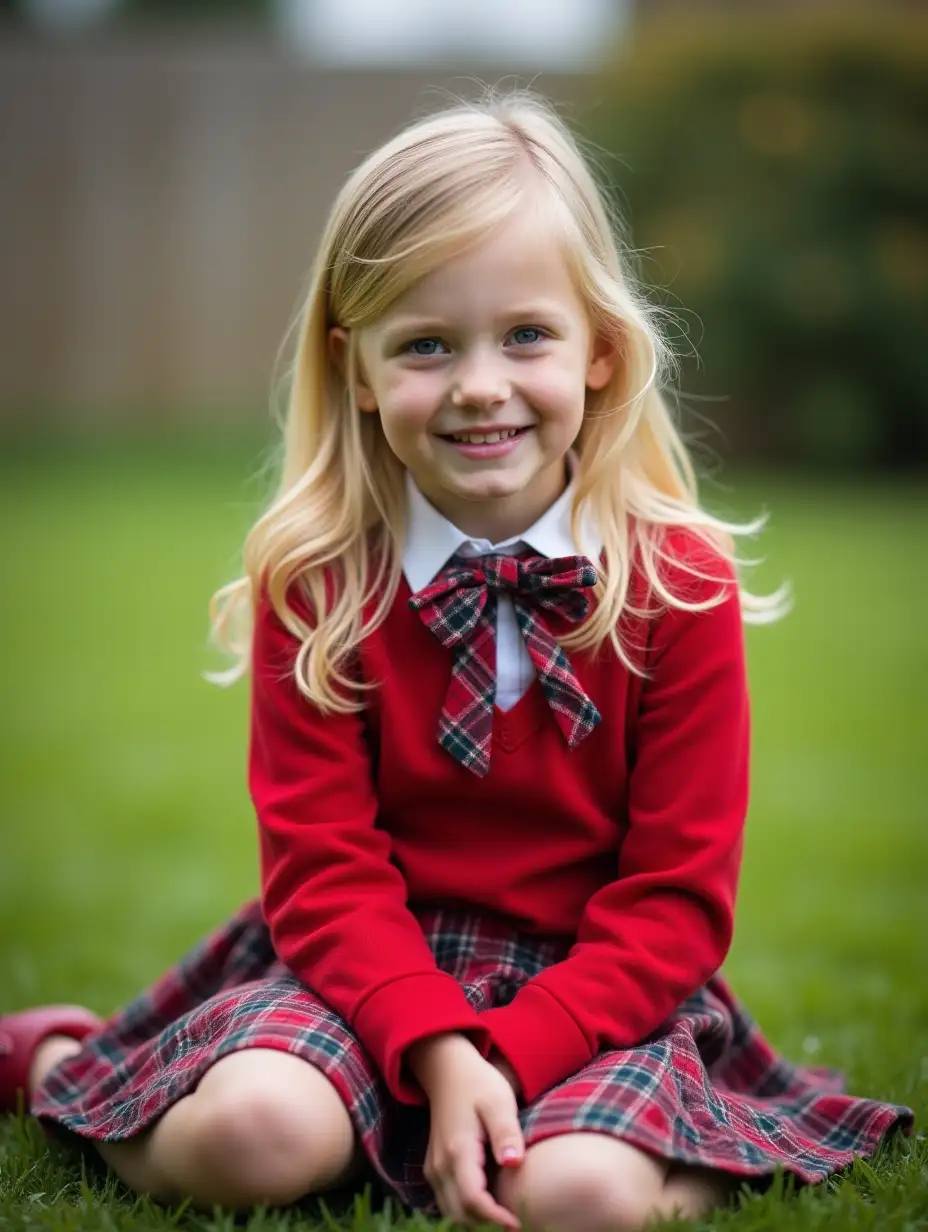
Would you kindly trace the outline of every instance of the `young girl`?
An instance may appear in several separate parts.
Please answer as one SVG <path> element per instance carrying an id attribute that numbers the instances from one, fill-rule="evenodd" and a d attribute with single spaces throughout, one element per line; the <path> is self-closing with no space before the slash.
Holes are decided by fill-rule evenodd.
<path id="1" fill-rule="evenodd" d="M 260 835 L 262 894 L 149 991 L 106 1023 L 75 1007 L 46 1007 L 5 1018 L 0 1100 L 26 1097 L 33 1114 L 90 1140 L 128 1186 L 168 1202 L 188 1196 L 198 1206 L 279 1204 L 373 1176 L 409 1206 L 458 1219 L 577 1232 L 638 1228 L 657 1215 L 700 1216 L 744 1181 L 782 1169 L 813 1182 L 872 1152 L 891 1126 L 910 1127 L 909 1109 L 841 1094 L 836 1075 L 794 1067 L 773 1052 L 717 973 L 730 945 L 747 795 L 748 719 L 741 616 L 772 617 L 777 601 L 751 597 L 738 584 L 732 535 L 757 528 L 726 525 L 698 506 L 689 459 L 660 392 L 671 361 L 653 310 L 631 284 L 592 175 L 566 130 L 540 102 L 514 97 L 454 109 L 414 125 L 363 162 L 341 191 L 321 242 L 295 354 L 280 492 L 246 541 L 246 579 L 219 595 L 217 630 L 251 660 L 252 716 L 249 776 Z"/>

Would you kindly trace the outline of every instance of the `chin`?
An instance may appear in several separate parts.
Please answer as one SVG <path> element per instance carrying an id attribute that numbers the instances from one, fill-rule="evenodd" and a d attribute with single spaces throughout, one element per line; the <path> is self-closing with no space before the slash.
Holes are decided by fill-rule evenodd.
<path id="1" fill-rule="evenodd" d="M 500 477 L 472 484 L 461 485 L 460 494 L 463 499 L 478 502 L 511 498 L 521 492 L 525 484 L 511 479 L 505 480 Z"/>

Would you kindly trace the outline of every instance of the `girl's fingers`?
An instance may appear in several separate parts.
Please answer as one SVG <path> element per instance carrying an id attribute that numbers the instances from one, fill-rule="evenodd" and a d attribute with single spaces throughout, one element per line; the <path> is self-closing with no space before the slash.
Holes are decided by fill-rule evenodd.
<path id="1" fill-rule="evenodd" d="M 525 1150 L 515 1091 L 502 1073 L 478 1057 L 472 1072 L 460 1076 L 452 1070 L 443 1085 L 437 1082 L 430 1099 L 432 1117 L 427 1175 L 442 1214 L 447 1218 L 466 1224 L 493 1222 L 510 1232 L 521 1232 L 518 1216 L 497 1202 L 487 1185 L 486 1164 L 488 1142 L 494 1160 L 501 1166 L 518 1166 L 524 1158 Z"/>
<path id="2" fill-rule="evenodd" d="M 517 1107 L 513 1098 L 511 1105 L 488 1107 L 483 1117 L 484 1123 L 494 1159 L 500 1166 L 513 1167 L 522 1163 L 525 1152 L 524 1140 L 519 1119 Z"/>
<path id="3" fill-rule="evenodd" d="M 518 1232 L 520 1224 L 515 1215 L 497 1202 L 486 1188 L 486 1181 L 482 1170 L 472 1165 L 462 1165 L 453 1185 L 466 1222 L 493 1222 L 513 1232 Z"/>
<path id="4" fill-rule="evenodd" d="M 453 1217 L 462 1218 L 464 1223 L 494 1222 L 511 1232 L 519 1232 L 520 1223 L 513 1213 L 498 1203 L 488 1189 L 484 1165 L 485 1155 L 484 1143 L 481 1137 L 475 1137 L 463 1157 L 459 1156 L 444 1180 L 443 1195 L 455 1212 Z"/>

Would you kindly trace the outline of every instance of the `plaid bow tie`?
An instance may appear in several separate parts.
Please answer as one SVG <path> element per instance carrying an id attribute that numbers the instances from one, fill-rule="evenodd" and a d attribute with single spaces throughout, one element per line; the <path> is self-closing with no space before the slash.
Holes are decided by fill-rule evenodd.
<path id="1" fill-rule="evenodd" d="M 541 556 L 513 556 L 494 554 L 470 559 L 455 555 L 431 583 L 409 599 L 410 608 L 418 611 L 427 628 L 454 653 L 453 673 L 438 726 L 438 743 L 464 766 L 482 778 L 489 770 L 493 713 L 496 691 L 496 633 L 497 593 L 509 592 L 523 639 L 550 706 L 570 748 L 575 747 L 601 721 L 601 715 L 576 678 L 568 658 L 544 622 L 541 609 L 551 609 L 575 624 L 587 617 L 591 600 L 579 591 L 596 585 L 597 573 L 590 561 L 581 556 L 552 559 Z"/>

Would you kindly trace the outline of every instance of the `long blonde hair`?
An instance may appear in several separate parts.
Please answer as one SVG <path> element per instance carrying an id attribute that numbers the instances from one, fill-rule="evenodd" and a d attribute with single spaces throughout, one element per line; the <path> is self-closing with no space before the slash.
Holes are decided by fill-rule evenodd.
<path id="1" fill-rule="evenodd" d="M 576 140 L 546 102 L 521 92 L 458 105 L 411 125 L 368 157 L 348 179 L 334 203 L 318 251 L 298 326 L 283 436 L 283 462 L 276 496 L 245 539 L 243 578 L 217 591 L 211 609 L 215 639 L 238 656 L 237 665 L 220 679 L 233 680 L 247 669 L 254 608 L 262 588 L 280 619 L 302 642 L 295 669 L 299 688 L 314 703 L 332 712 L 358 709 L 357 682 L 350 677 L 352 650 L 387 616 L 401 577 L 406 504 L 403 466 L 390 450 L 376 415 L 360 413 L 356 403 L 357 335 L 418 279 L 481 240 L 531 200 L 546 205 L 595 328 L 615 340 L 621 357 L 610 385 L 598 393 L 589 392 L 579 437 L 572 525 L 577 538 L 584 506 L 602 533 L 604 558 L 593 614 L 563 644 L 588 649 L 609 642 L 632 670 L 637 670 L 619 634 L 620 617 L 630 609 L 629 584 L 634 553 L 654 599 L 666 606 L 698 611 L 722 600 L 725 588 L 696 604 L 667 585 L 667 528 L 686 527 L 735 567 L 734 535 L 756 533 L 762 520 L 735 525 L 700 508 L 693 465 L 661 391 L 675 368 L 675 357 L 659 328 L 660 310 L 649 304 L 620 258 L 621 223 L 613 220 Z M 783 593 L 759 598 L 738 585 L 745 620 L 773 620 L 783 607 Z M 349 331 L 348 364 L 344 377 L 330 359 L 328 332 L 336 324 Z M 297 581 L 314 617 L 310 625 L 288 603 L 288 590 Z M 701 578 L 700 565 L 677 561 L 677 565 Z"/>

